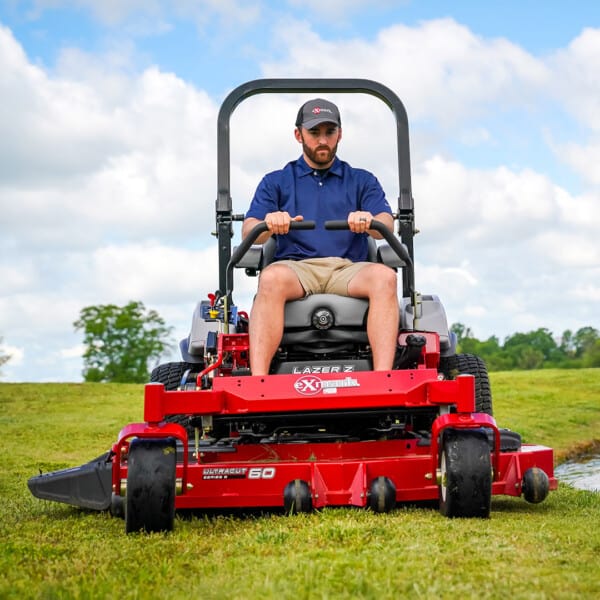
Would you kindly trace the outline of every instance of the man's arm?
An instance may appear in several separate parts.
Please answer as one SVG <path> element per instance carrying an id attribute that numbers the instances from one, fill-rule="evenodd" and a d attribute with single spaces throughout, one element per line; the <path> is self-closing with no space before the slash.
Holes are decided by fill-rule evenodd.
<path id="1" fill-rule="evenodd" d="M 242 230 L 242 239 L 244 239 L 253 228 L 258 224 L 262 222 L 261 220 L 253 217 L 248 217 L 243 221 Z M 271 232 L 267 231 L 260 235 L 254 243 L 259 244 L 263 244 L 271 236 Z"/>
<path id="2" fill-rule="evenodd" d="M 392 233 L 394 230 L 394 221 L 393 217 L 390 213 L 386 212 L 382 212 L 372 217 L 376 220 L 382 222 Z M 383 236 L 378 232 L 374 231 L 369 231 L 369 234 L 373 237 L 377 239 L 382 239 Z"/>

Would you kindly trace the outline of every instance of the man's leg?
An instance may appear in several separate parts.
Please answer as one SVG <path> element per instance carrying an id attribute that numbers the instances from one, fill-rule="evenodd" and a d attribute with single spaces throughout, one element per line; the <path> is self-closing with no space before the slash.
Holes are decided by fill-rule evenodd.
<path id="1" fill-rule="evenodd" d="M 260 275 L 258 289 L 251 312 L 249 323 L 250 360 L 251 371 L 253 375 L 264 375 L 268 374 L 271 361 L 282 339 L 284 322 L 284 307 L 286 302 L 303 297 L 304 291 L 295 272 L 289 266 L 273 264 L 263 270 Z"/>
<path id="2" fill-rule="evenodd" d="M 399 324 L 399 310 L 396 272 L 383 264 L 367 264 L 359 270 L 350 281 L 348 285 L 348 296 L 368 298 L 369 302 L 369 311 L 367 323 L 367 332 L 372 350 L 374 370 L 388 370 L 392 368 L 396 350 Z"/>

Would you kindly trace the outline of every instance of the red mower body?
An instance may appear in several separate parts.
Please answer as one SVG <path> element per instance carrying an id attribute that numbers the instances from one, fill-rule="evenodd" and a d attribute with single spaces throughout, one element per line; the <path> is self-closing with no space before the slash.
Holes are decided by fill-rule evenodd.
<path id="1" fill-rule="evenodd" d="M 473 375 L 462 375 L 453 380 L 440 380 L 437 369 L 428 367 L 427 362 L 439 359 L 437 335 L 429 333 L 423 353 L 423 363 L 419 368 L 401 371 L 273 375 L 260 377 L 215 374 L 210 390 L 188 391 L 166 391 L 162 384 L 148 384 L 145 389 L 144 423 L 132 424 L 122 430 L 114 447 L 113 491 L 126 490 L 128 445 L 132 438 L 176 438 L 181 450 L 176 473 L 178 494 L 174 503 L 177 509 L 198 509 L 286 507 L 285 491 L 298 480 L 306 485 L 312 508 L 335 506 L 373 507 L 373 487 L 383 477 L 394 494 L 393 503 L 438 500 L 440 492 L 439 443 L 446 429 L 489 431 L 492 472 L 492 494 L 518 496 L 522 494 L 524 473 L 534 468 L 548 474 L 548 489 L 556 489 L 551 448 L 523 444 L 518 451 L 501 451 L 501 433 L 491 415 L 475 412 L 475 384 Z M 433 422 L 430 439 L 426 441 L 407 432 L 403 439 L 350 441 L 235 444 L 236 431 L 231 431 L 233 443 L 221 449 L 193 443 L 182 426 L 163 421 L 171 415 L 192 415 L 209 420 L 220 416 L 241 417 L 309 413 L 318 417 L 320 413 L 384 410 L 392 413 L 394 408 L 413 410 L 435 408 L 445 408 Z M 244 356 L 247 349 L 247 335 L 222 335 L 222 347 Z"/>

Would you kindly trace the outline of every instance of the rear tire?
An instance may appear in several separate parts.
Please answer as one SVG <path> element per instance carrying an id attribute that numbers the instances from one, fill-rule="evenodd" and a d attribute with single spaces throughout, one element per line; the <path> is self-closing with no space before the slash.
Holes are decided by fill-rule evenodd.
<path id="1" fill-rule="evenodd" d="M 441 514 L 448 517 L 483 518 L 489 517 L 491 506 L 492 472 L 489 443 L 485 433 L 478 430 L 458 430 L 448 429 L 443 434 L 443 440 L 439 463 L 440 471 L 439 507 Z"/>
<path id="2" fill-rule="evenodd" d="M 136 438 L 130 444 L 128 456 L 128 470 L 125 507 L 125 515 L 126 533 L 143 531 L 148 533 L 171 531 L 174 525 L 176 485 L 176 446 L 174 438 L 160 439 L 146 439 Z"/>
<path id="3" fill-rule="evenodd" d="M 473 375 L 475 379 L 475 411 L 493 416 L 491 388 L 486 364 L 480 357 L 469 354 L 456 354 L 448 357 L 443 357 L 440 362 L 440 370 L 447 379 L 456 379 L 457 375 L 468 374 Z"/>
<path id="4" fill-rule="evenodd" d="M 160 383 L 164 385 L 166 391 L 170 391 L 177 390 L 181 385 L 184 374 L 189 370 L 198 373 L 201 369 L 202 365 L 184 362 L 170 362 L 158 366 L 151 372 L 150 381 L 152 383 Z"/>
<path id="5" fill-rule="evenodd" d="M 158 366 L 151 372 L 150 383 L 160 383 L 164 385 L 166 391 L 173 391 L 178 390 L 181 386 L 184 375 L 188 370 L 193 373 L 198 373 L 201 369 L 203 365 L 184 362 L 170 362 Z M 190 422 L 190 418 L 185 415 L 168 415 L 164 418 L 166 422 L 181 424 L 187 431 L 189 435 L 193 435 L 194 429 Z"/>
<path id="6" fill-rule="evenodd" d="M 521 441 L 521 437 L 518 433 L 505 428 L 499 428 L 500 442 L 500 452 L 516 452 L 520 450 L 522 445 Z M 487 435 L 491 451 L 495 448 L 495 439 L 493 430 L 487 428 Z"/>

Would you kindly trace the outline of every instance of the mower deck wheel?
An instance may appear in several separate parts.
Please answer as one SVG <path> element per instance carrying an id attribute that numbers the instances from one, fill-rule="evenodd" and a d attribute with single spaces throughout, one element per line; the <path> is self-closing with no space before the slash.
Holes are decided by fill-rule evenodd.
<path id="1" fill-rule="evenodd" d="M 312 499 L 309 484 L 301 479 L 296 479 L 296 480 L 289 482 L 284 489 L 284 509 L 287 514 L 294 514 L 302 512 L 310 512 L 312 509 Z"/>
<path id="2" fill-rule="evenodd" d="M 396 488 L 392 481 L 388 478 L 381 475 L 373 480 L 370 487 L 369 500 L 368 506 L 375 512 L 383 513 L 391 511 L 396 506 Z"/>
<path id="3" fill-rule="evenodd" d="M 440 468 L 439 508 L 441 513 L 448 517 L 486 518 L 490 516 L 492 484 L 492 470 L 489 444 L 486 434 L 479 430 L 457 430 L 449 429 L 444 432 L 439 464 Z"/>
<path id="4" fill-rule="evenodd" d="M 540 503 L 546 498 L 549 492 L 549 479 L 546 473 L 541 469 L 537 467 L 533 467 L 526 470 L 523 476 L 522 487 L 522 493 L 525 500 L 530 503 Z"/>
<path id="5" fill-rule="evenodd" d="M 149 532 L 171 531 L 174 525 L 176 484 L 176 447 L 174 438 L 158 439 L 143 439 L 137 438 L 131 442 L 128 455 L 128 472 L 125 505 L 125 521 L 127 533 L 142 531 Z"/>

